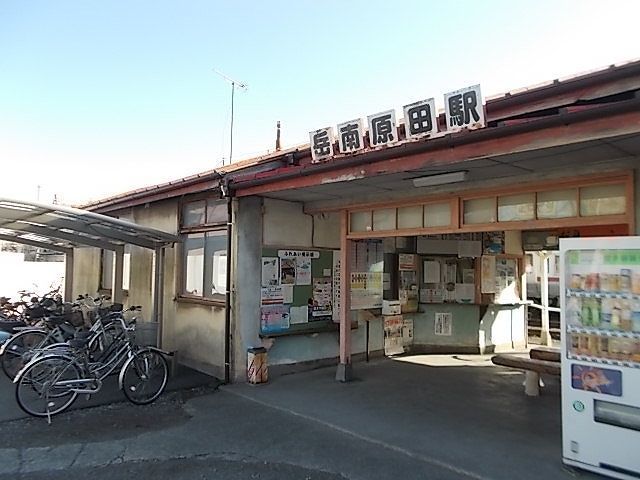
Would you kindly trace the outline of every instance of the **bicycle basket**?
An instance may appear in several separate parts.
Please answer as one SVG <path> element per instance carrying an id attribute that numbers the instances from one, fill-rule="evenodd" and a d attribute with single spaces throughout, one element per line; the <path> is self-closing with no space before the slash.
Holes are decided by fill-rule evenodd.
<path id="1" fill-rule="evenodd" d="M 135 330 L 134 334 L 135 344 L 139 346 L 157 346 L 157 342 L 158 322 L 137 322 L 135 326 Z"/>
<path id="2" fill-rule="evenodd" d="M 65 313 L 62 315 L 65 321 L 66 322 L 75 327 L 80 327 L 84 325 L 84 317 L 81 311 L 72 311 Z"/>

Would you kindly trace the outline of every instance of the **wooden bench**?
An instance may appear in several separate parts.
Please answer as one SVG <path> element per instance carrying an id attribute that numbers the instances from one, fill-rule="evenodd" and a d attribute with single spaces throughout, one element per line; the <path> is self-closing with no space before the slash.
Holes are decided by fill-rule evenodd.
<path id="1" fill-rule="evenodd" d="M 535 359 L 556 362 L 560 362 L 561 354 L 561 350 L 557 348 L 540 346 L 531 349 L 529 353 L 531 359 Z"/>
<path id="2" fill-rule="evenodd" d="M 540 393 L 540 374 L 544 373 L 550 375 L 560 376 L 561 368 L 559 352 L 556 357 L 556 353 L 546 352 L 539 350 L 530 357 L 539 356 L 546 356 L 546 358 L 553 358 L 554 360 L 550 360 L 537 358 L 528 358 L 513 354 L 500 354 L 493 356 L 491 360 L 495 364 L 525 371 L 525 394 L 531 396 L 538 396 Z M 555 361 L 555 357 L 559 360 Z"/>

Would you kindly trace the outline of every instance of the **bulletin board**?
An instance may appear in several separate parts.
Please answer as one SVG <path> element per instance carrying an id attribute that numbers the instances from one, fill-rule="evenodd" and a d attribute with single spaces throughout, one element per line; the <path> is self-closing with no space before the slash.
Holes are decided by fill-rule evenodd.
<path id="1" fill-rule="evenodd" d="M 267 335 L 271 334 L 312 330 L 322 324 L 332 323 L 333 306 L 333 268 L 334 250 L 309 248 L 264 247 L 262 250 L 261 333 Z"/>
<path id="2" fill-rule="evenodd" d="M 422 256 L 422 274 L 420 280 L 420 303 L 454 303 L 473 304 L 476 300 L 476 277 L 475 260 L 471 258 L 461 258 L 450 256 Z"/>

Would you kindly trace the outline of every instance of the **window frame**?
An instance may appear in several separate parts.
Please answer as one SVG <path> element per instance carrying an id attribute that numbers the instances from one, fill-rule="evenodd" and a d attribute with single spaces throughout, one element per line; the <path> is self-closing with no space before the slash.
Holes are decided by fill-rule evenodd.
<path id="1" fill-rule="evenodd" d="M 188 235 L 197 234 L 204 234 L 204 251 L 206 254 L 206 245 L 207 233 L 215 232 L 226 238 L 226 242 L 225 246 L 228 245 L 228 218 L 223 221 L 211 222 L 207 222 L 209 212 L 210 202 L 217 206 L 224 204 L 226 210 L 226 200 L 213 196 L 199 196 L 188 199 L 183 199 L 179 204 L 178 227 L 178 233 L 183 240 L 180 245 L 178 264 L 178 291 L 176 296 L 176 300 L 181 302 L 219 306 L 226 306 L 226 293 L 217 293 L 210 296 L 193 294 L 186 292 L 186 256 L 187 254 L 184 241 Z M 205 201 L 204 223 L 194 225 L 184 226 L 184 212 L 186 207 L 190 204 Z M 207 269 L 204 264 L 202 269 L 203 291 L 208 283 L 204 280 Z M 226 275 L 230 274 L 227 270 Z"/>
<path id="2" fill-rule="evenodd" d="M 111 295 L 113 295 L 113 276 L 115 268 L 115 251 L 104 249 L 100 249 L 100 270 L 98 286 L 98 293 L 107 292 Z M 131 279 L 131 274 L 132 248 L 131 244 L 124 244 L 123 263 L 123 279 L 122 290 L 124 296 L 128 296 Z M 110 285 L 104 285 L 103 281 L 106 270 L 105 259 L 105 254 L 108 253 L 111 255 L 112 261 L 110 266 L 111 270 L 110 276 L 112 280 Z M 126 267 L 127 263 L 127 256 L 128 258 L 128 273 Z M 127 273 L 129 274 L 127 279 Z"/>

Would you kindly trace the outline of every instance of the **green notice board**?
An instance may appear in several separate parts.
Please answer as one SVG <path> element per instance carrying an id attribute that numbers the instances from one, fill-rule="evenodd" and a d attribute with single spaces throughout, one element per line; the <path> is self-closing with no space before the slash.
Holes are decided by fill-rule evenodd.
<path id="1" fill-rule="evenodd" d="M 293 290 L 293 303 L 289 306 L 301 306 L 308 305 L 309 299 L 313 299 L 313 279 L 324 277 L 325 270 L 332 272 L 327 276 L 332 277 L 333 254 L 333 250 L 320 249 L 314 248 L 289 248 L 285 247 L 277 248 L 272 248 L 264 247 L 262 250 L 262 257 L 278 257 L 278 250 L 299 250 L 319 252 L 319 258 L 311 258 L 311 274 L 312 280 L 310 285 L 294 285 Z"/>
<path id="2" fill-rule="evenodd" d="M 314 248 L 262 247 L 262 283 L 270 287 L 263 287 L 261 296 L 262 300 L 261 315 L 261 335 L 274 336 L 311 333 L 334 330 L 333 317 L 333 250 Z M 289 287 L 285 291 L 285 285 Z"/>

